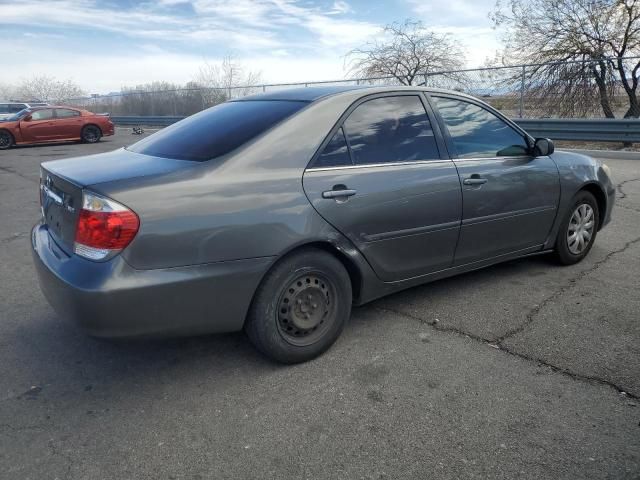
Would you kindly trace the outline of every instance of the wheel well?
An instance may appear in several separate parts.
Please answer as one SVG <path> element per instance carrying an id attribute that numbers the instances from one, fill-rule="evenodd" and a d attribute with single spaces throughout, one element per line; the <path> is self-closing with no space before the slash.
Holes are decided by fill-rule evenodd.
<path id="1" fill-rule="evenodd" d="M 304 249 L 315 248 L 324 251 L 333 256 L 342 263 L 347 271 L 351 282 L 353 298 L 355 300 L 359 299 L 362 286 L 362 275 L 356 264 L 345 254 L 332 244 L 328 242 L 318 241 L 305 244 L 297 247 L 287 252 L 281 258 L 285 258 L 289 255 Z"/>
<path id="2" fill-rule="evenodd" d="M 103 134 L 102 130 L 97 124 L 93 124 L 89 123 L 89 124 L 84 125 L 82 129 L 83 130 L 90 126 L 96 127 L 100 132 L 101 136 Z"/>
<path id="3" fill-rule="evenodd" d="M 10 135 L 13 140 L 15 141 L 15 138 L 11 132 L 11 131 L 8 130 L 3 128 L 0 128 L 0 132 L 5 132 Z"/>
<path id="4" fill-rule="evenodd" d="M 607 199 L 603 191 L 598 185 L 592 183 L 584 186 L 580 191 L 587 191 L 595 197 L 600 215 L 599 216 L 599 220 L 598 231 L 602 227 L 604 219 L 606 212 L 607 203 Z"/>

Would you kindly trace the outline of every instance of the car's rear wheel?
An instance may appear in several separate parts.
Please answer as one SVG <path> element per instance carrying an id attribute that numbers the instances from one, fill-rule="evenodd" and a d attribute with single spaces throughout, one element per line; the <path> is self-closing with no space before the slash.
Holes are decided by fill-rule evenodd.
<path id="1" fill-rule="evenodd" d="M 350 316 L 352 293 L 350 278 L 346 270 L 340 261 L 324 251 L 310 248 L 294 253 L 278 262 L 266 276 L 257 290 L 245 324 L 245 331 L 256 348 L 269 357 L 283 363 L 296 363 L 310 360 L 327 350 L 335 341 L 342 331 Z"/>
<path id="2" fill-rule="evenodd" d="M 5 130 L 0 130 L 0 150 L 2 150 L 9 149 L 14 143 L 14 139 L 11 133 Z"/>
<path id="3" fill-rule="evenodd" d="M 588 191 L 580 191 L 574 198 L 572 203 L 566 214 L 560 227 L 556 241 L 555 250 L 555 257 L 561 264 L 568 265 L 574 264 L 581 261 L 589 252 L 592 247 L 596 237 L 599 223 L 599 211 L 597 202 L 594 196 Z"/>
<path id="4" fill-rule="evenodd" d="M 102 133 L 99 127 L 92 125 L 88 125 L 83 128 L 81 136 L 83 143 L 96 143 L 101 139 Z"/>

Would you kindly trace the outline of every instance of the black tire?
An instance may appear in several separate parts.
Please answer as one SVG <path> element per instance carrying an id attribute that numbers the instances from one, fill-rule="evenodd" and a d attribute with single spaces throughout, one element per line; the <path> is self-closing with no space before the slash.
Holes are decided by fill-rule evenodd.
<path id="1" fill-rule="evenodd" d="M 290 364 L 307 361 L 316 357 L 327 350 L 338 338 L 350 317 L 352 298 L 352 290 L 349 275 L 340 261 L 331 255 L 319 249 L 309 248 L 294 253 L 280 260 L 267 274 L 258 288 L 249 311 L 244 329 L 250 340 L 258 350 L 267 356 L 281 363 Z"/>
<path id="2" fill-rule="evenodd" d="M 82 130 L 81 134 L 81 138 L 83 143 L 95 143 L 99 142 L 102 136 L 102 132 L 98 126 L 92 125 L 86 125 Z"/>
<path id="3" fill-rule="evenodd" d="M 12 147 L 14 143 L 14 138 L 12 134 L 8 131 L 4 130 L 0 130 L 0 150 L 3 150 L 8 149 Z"/>
<path id="4" fill-rule="evenodd" d="M 579 262 L 587 256 L 595 241 L 600 219 L 598 205 L 594 196 L 589 192 L 584 190 L 577 193 L 573 199 L 563 219 L 556 239 L 554 255 L 556 260 L 563 265 L 571 265 Z M 573 250 L 570 244 L 569 236 L 571 233 L 569 229 L 570 223 L 577 224 L 572 219 L 577 211 L 584 206 L 587 212 L 589 207 L 593 213 L 591 220 L 592 224 L 590 238 L 584 242 L 584 246 L 578 252 L 574 244 Z M 589 225 L 588 221 L 585 225 Z"/>

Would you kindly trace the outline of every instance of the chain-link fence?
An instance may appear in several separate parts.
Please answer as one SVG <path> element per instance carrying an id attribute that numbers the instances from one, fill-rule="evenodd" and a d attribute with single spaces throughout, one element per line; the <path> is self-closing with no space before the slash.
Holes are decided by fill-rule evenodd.
<path id="1" fill-rule="evenodd" d="M 480 98 L 508 116 L 516 118 L 601 118 L 606 116 L 601 99 L 601 87 L 606 91 L 610 110 L 618 118 L 623 117 L 628 107 L 628 99 L 619 76 L 609 63 L 604 70 L 606 74 L 603 82 L 597 83 L 594 73 L 600 71 L 598 62 L 561 62 L 545 64 L 482 68 L 424 74 L 418 77 L 417 84 L 463 92 Z M 142 116 L 176 116 L 189 115 L 227 100 L 244 96 L 290 88 L 333 85 L 401 85 L 397 79 L 390 77 L 381 77 L 317 82 L 254 85 L 219 88 L 189 88 L 155 91 L 128 90 L 114 94 L 68 99 L 61 101 L 66 104 L 119 116 L 131 115 Z M 630 63 L 639 58 L 629 58 L 624 61 Z"/>

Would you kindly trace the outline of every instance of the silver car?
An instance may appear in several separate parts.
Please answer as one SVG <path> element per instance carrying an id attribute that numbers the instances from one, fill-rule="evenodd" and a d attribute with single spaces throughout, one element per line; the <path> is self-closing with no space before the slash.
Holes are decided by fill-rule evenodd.
<path id="1" fill-rule="evenodd" d="M 30 108 L 38 106 L 46 106 L 49 104 L 45 102 L 32 102 L 28 103 L 11 101 L 9 102 L 4 102 L 0 101 L 0 121 L 5 120 L 10 117 L 24 109 Z"/>
<path id="2" fill-rule="evenodd" d="M 600 229 L 609 222 L 615 193 L 606 164 L 576 153 L 556 152 L 550 139 L 535 139 L 488 105 L 460 93 L 416 87 L 329 87 L 288 90 L 230 101 L 199 113 L 125 148 L 108 153 L 42 163 L 41 174 L 42 220 L 32 229 L 33 254 L 43 292 L 62 317 L 74 319 L 92 335 L 114 337 L 195 334 L 244 330 L 258 349 L 277 361 L 292 363 L 311 359 L 330 347 L 343 330 L 353 306 L 417 285 L 527 255 L 553 254 L 561 264 L 577 263 L 587 255 Z"/>

